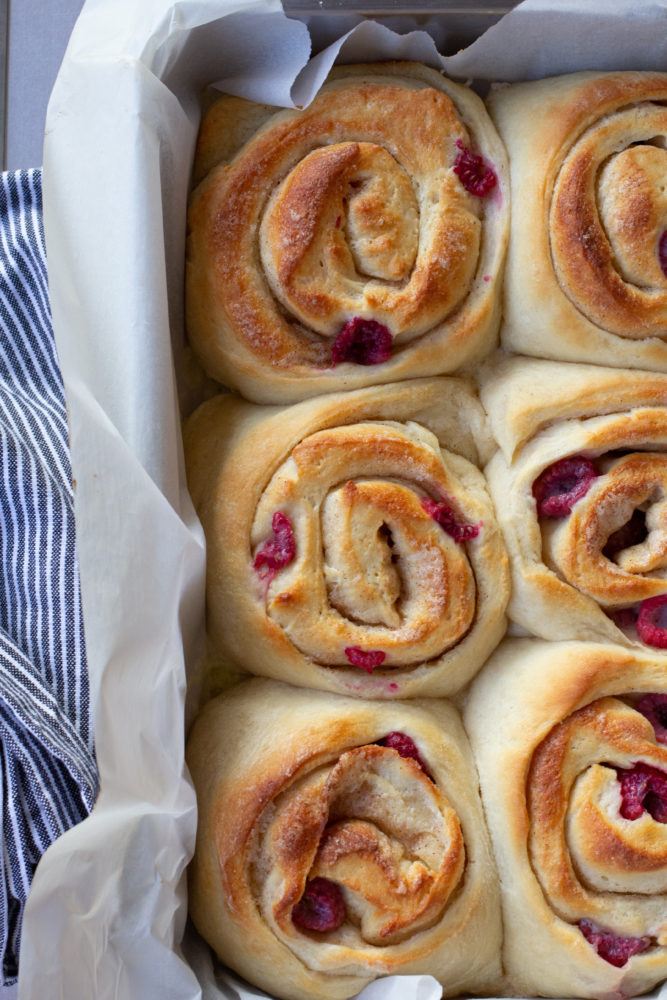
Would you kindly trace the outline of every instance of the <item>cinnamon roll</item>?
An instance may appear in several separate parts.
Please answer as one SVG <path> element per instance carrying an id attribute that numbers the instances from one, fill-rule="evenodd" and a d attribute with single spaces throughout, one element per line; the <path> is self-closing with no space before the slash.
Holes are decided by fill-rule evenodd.
<path id="1" fill-rule="evenodd" d="M 498 889 L 467 741 L 457 711 L 446 702 L 374 703 L 295 688 L 273 681 L 253 679 L 208 703 L 196 721 L 188 742 L 187 759 L 197 793 L 199 816 L 196 848 L 189 875 L 189 907 L 195 925 L 223 962 L 274 996 L 290 1000 L 350 998 L 376 977 L 397 973 L 429 973 L 441 981 L 448 995 L 489 986 L 499 977 L 500 917 Z"/>
<path id="2" fill-rule="evenodd" d="M 506 156 L 481 100 L 470 89 L 445 79 L 439 72 L 416 63 L 387 63 L 336 68 L 308 108 L 285 111 L 226 96 L 212 105 L 202 122 L 193 173 L 196 186 L 190 202 L 186 277 L 187 330 L 192 346 L 209 375 L 257 402 L 290 402 L 315 394 L 423 375 L 453 372 L 488 352 L 497 338 L 501 271 L 506 247 L 509 207 Z"/>
<path id="3" fill-rule="evenodd" d="M 489 448 L 482 409 L 470 386 L 465 381 L 444 378 L 413 381 L 321 397 L 286 408 L 258 407 L 225 393 L 202 405 L 185 427 L 185 445 L 189 487 L 207 539 L 208 635 L 218 653 L 246 671 L 341 693 L 382 698 L 452 694 L 468 681 L 503 635 L 509 583 L 507 559 L 480 465 Z"/>
<path id="4" fill-rule="evenodd" d="M 502 890 L 504 927 L 503 963 L 514 995 L 589 997 L 626 997 L 645 992 L 667 975 L 667 657 L 623 649 L 617 645 L 520 639 L 504 641 L 472 685 L 463 717 L 479 770 L 483 802 L 492 837 Z"/>
<path id="5" fill-rule="evenodd" d="M 548 358 L 663 371 L 667 368 L 667 74 L 650 72 L 580 73 L 499 88 L 490 95 L 489 109 L 510 156 L 513 209 L 506 275 L 502 344 L 512 351 Z"/>
<path id="6" fill-rule="evenodd" d="M 628 644 L 667 648 L 667 376 L 527 359 L 508 359 L 488 367 L 482 378 L 481 396 L 500 447 L 486 471 L 510 557 L 512 586 L 509 617 L 532 633 L 548 639 L 610 640 Z"/>

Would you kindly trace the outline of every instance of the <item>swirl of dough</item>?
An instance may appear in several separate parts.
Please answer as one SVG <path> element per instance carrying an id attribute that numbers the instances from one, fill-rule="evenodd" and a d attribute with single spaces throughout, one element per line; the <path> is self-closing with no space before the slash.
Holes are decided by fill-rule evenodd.
<path id="1" fill-rule="evenodd" d="M 300 650 L 319 663 L 340 666 L 350 662 L 344 651 L 348 648 L 385 652 L 384 669 L 438 658 L 468 632 L 475 615 L 475 582 L 471 564 L 463 546 L 446 533 L 421 504 L 424 497 L 446 498 L 456 507 L 457 484 L 453 471 L 447 469 L 434 436 L 417 425 L 394 426 L 382 423 L 362 423 L 318 432 L 302 440 L 272 477 L 259 504 L 252 537 L 263 540 L 274 510 L 290 510 L 299 554 L 268 587 L 267 611 Z M 457 510 L 461 522 L 478 517 L 478 510 Z"/>
<path id="2" fill-rule="evenodd" d="M 446 902 L 462 880 L 465 858 L 462 834 L 454 809 L 416 762 L 385 746 L 365 746 L 345 752 L 333 765 L 323 765 L 280 797 L 256 848 L 255 865 L 258 872 L 270 871 L 269 879 L 259 878 L 257 884 L 262 910 L 282 940 L 287 940 L 297 954 L 311 943 L 293 919 L 294 906 L 307 888 L 307 879 L 324 878 L 338 885 L 353 921 L 340 936 L 344 944 L 344 934 L 371 945 L 381 946 L 397 943 L 441 918 Z M 376 786 L 383 794 L 368 792 Z"/>
<path id="3" fill-rule="evenodd" d="M 575 504 L 569 516 L 543 524 L 545 549 L 550 559 L 567 581 L 606 608 L 623 607 L 667 593 L 667 455 L 648 452 L 634 452 L 608 462 L 598 461 L 600 472 L 582 499 Z M 627 545 L 620 532 L 634 520 L 637 525 L 636 531 L 627 531 Z M 613 551 L 608 550 L 611 539 Z"/>
<path id="4" fill-rule="evenodd" d="M 507 209 L 503 152 L 477 96 L 432 70 L 412 64 L 384 64 L 380 67 L 339 69 L 305 110 L 275 112 L 227 165 L 212 167 L 219 119 L 227 128 L 230 113 L 214 108 L 202 127 L 196 177 L 202 169 L 206 176 L 193 195 L 190 211 L 187 294 L 189 337 L 209 374 L 259 401 L 287 401 L 345 385 L 358 386 L 406 375 L 450 371 L 490 348 L 498 326 L 498 276 L 503 257 Z M 347 336 L 350 323 L 369 323 L 383 342 L 379 351 L 339 351 L 340 335 Z M 456 169 L 465 150 L 495 182 L 488 193 L 471 193 L 469 177 Z"/>
<path id="5" fill-rule="evenodd" d="M 651 936 L 661 945 L 667 945 L 667 924 L 664 920 L 667 888 L 667 825 L 645 808 L 637 819 L 625 818 L 619 771 L 636 773 L 639 762 L 662 772 L 667 793 L 667 748 L 656 743 L 654 729 L 645 717 L 619 698 L 601 698 L 582 708 L 555 727 L 535 751 L 528 780 L 531 823 L 530 849 L 533 866 L 556 910 L 574 923 L 586 918 L 601 926 L 613 927 L 620 936 L 636 938 Z M 628 905 L 628 894 L 635 894 L 631 909 Z M 663 807 L 667 818 L 667 797 Z"/>
<path id="6" fill-rule="evenodd" d="M 510 360 L 488 370 L 481 394 L 501 448 L 485 470 L 509 550 L 514 586 L 509 616 L 535 635 L 550 639 L 586 639 L 663 646 L 667 640 L 661 608 L 667 601 L 667 376 L 533 360 Z"/>
<path id="7" fill-rule="evenodd" d="M 667 226 L 667 106 L 648 101 L 606 116 L 582 134 L 564 161 L 556 181 L 551 209 L 551 242 L 555 268 L 566 294 L 581 312 L 601 328 L 628 338 L 667 337 L 667 277 L 659 263 L 659 242 Z"/>
<path id="8" fill-rule="evenodd" d="M 266 411 L 223 394 L 199 408 L 186 431 L 189 485 L 207 537 L 209 634 L 217 649 L 247 670 L 284 680 L 351 694 L 391 698 L 425 692 L 448 694 L 461 688 L 502 636 L 508 591 L 507 563 L 483 476 L 475 464 L 475 443 L 458 438 L 457 419 L 462 412 L 475 422 L 482 412 L 467 386 L 454 380 L 426 380 L 316 399 L 278 412 Z M 442 402 L 447 391 L 452 424 L 444 431 Z"/>
<path id="9" fill-rule="evenodd" d="M 480 772 L 481 788 L 505 893 L 505 963 L 514 989 L 534 995 L 595 997 L 641 993 L 667 976 L 667 750 L 645 704 L 664 699 L 667 691 L 667 660 L 611 645 L 506 640 L 473 684 L 464 717 Z M 488 726 L 488 711 L 511 703 L 512 713 L 495 713 L 500 726 Z"/>
<path id="10" fill-rule="evenodd" d="M 497 887 L 465 734 L 456 711 L 448 703 L 373 703 L 296 689 L 273 681 L 253 680 L 210 702 L 196 721 L 188 744 L 188 760 L 197 792 L 200 817 L 197 846 L 191 874 L 191 911 L 198 927 L 225 962 L 278 997 L 348 997 L 377 976 L 397 972 L 429 972 L 446 985 L 447 996 L 470 983 L 484 984 L 499 973 L 499 912 Z"/>
<path id="11" fill-rule="evenodd" d="M 505 345 L 516 352 L 552 358 L 667 371 L 667 163 L 667 74 L 646 72 L 582 72 L 500 90 L 490 98 L 490 111 L 510 154 L 515 209 L 506 277 L 507 299 L 502 336 Z"/>

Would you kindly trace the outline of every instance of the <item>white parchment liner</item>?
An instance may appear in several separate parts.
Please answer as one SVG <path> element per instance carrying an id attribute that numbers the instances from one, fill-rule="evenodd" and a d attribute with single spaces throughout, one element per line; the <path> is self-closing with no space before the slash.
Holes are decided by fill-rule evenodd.
<path id="1" fill-rule="evenodd" d="M 186 1000 L 264 995 L 216 976 L 208 950 L 194 937 L 181 952 L 186 913 L 184 872 L 192 850 L 196 821 L 194 795 L 183 769 L 186 668 L 196 663 L 202 639 L 204 555 L 202 535 L 187 496 L 183 470 L 177 378 L 183 348 L 182 283 L 186 199 L 201 85 L 218 80 L 224 89 L 272 104 L 307 104 L 336 57 L 346 62 L 398 58 L 422 60 L 463 78 L 520 79 L 585 68 L 667 68 L 667 11 L 664 4 L 619 0 L 528 0 L 463 52 L 442 60 L 430 36 L 405 17 L 394 34 L 381 25 L 348 16 L 312 17 L 311 27 L 318 46 L 335 43 L 310 63 L 311 41 L 307 24 L 286 18 L 276 0 L 87 0 L 70 42 L 49 108 L 44 156 L 44 212 L 54 325 L 69 405 L 83 599 L 95 729 L 102 790 L 92 816 L 50 847 L 39 865 L 25 913 L 19 984 L 19 1000 L 45 997 L 66 1000 Z M 435 1000 L 441 991 L 428 976 L 378 981 L 362 992 L 364 1000 Z M 421 24 L 446 47 L 446 15 Z"/>

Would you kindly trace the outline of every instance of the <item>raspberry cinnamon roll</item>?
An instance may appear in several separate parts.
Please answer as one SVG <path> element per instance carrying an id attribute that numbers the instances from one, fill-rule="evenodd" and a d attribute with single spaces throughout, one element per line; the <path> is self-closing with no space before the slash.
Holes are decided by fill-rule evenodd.
<path id="1" fill-rule="evenodd" d="M 500 447 L 486 471 L 510 557 L 513 586 L 509 617 L 529 631 L 544 638 L 610 640 L 626 644 L 667 648 L 667 376 L 525 359 L 509 359 L 487 367 L 482 379 L 481 396 Z"/>
<path id="2" fill-rule="evenodd" d="M 503 635 L 508 594 L 507 559 L 479 463 L 489 446 L 481 407 L 467 382 L 446 378 L 414 381 L 321 397 L 286 408 L 261 408 L 225 393 L 202 405 L 185 428 L 189 487 L 207 539 L 208 632 L 215 650 L 243 670 L 317 688 L 377 698 L 452 694 L 468 681 Z"/>
<path id="3" fill-rule="evenodd" d="M 500 88 L 490 96 L 489 107 L 510 157 L 513 211 L 506 277 L 502 343 L 513 352 L 556 359 L 667 371 L 667 74 L 648 72 L 580 73 Z"/>
<path id="4" fill-rule="evenodd" d="M 504 944 L 503 962 L 514 994 L 608 998 L 642 994 L 667 976 L 667 658 L 610 644 L 550 643 L 526 639 L 504 641 L 472 685 L 463 718 L 480 774 L 482 796 L 503 889 Z"/>
<path id="5" fill-rule="evenodd" d="M 369 703 L 255 678 L 207 704 L 195 723 L 188 743 L 187 760 L 197 792 L 199 816 L 197 842 L 189 880 L 189 907 L 196 927 L 223 962 L 272 995 L 289 1000 L 351 997 L 378 976 L 400 973 L 430 973 L 442 982 L 447 995 L 488 987 L 499 977 L 500 915 L 497 884 L 477 789 L 477 780 L 458 713 L 447 702 Z"/>
<path id="6" fill-rule="evenodd" d="M 353 388 L 419 375 L 453 372 L 489 351 L 497 338 L 501 271 L 506 247 L 509 209 L 506 156 L 481 100 L 472 91 L 415 62 L 338 67 L 309 106 L 298 111 L 268 108 L 226 96 L 212 105 L 202 123 L 194 167 L 196 187 L 190 203 L 186 280 L 187 329 L 190 341 L 208 374 L 257 402 L 288 402 L 344 387 Z"/>

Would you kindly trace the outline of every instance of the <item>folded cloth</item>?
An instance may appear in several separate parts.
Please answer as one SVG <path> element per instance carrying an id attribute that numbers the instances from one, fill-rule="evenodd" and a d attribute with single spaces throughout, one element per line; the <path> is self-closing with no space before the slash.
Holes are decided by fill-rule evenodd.
<path id="1" fill-rule="evenodd" d="M 93 741 L 75 539 L 72 484 L 65 399 L 52 330 L 41 208 L 41 170 L 35 169 L 1 174 L 0 192 L 0 783 L 3 852 L 0 856 L 0 951 L 4 984 L 17 979 L 22 914 L 34 871 L 43 852 L 59 835 L 88 815 L 99 787 Z"/>

